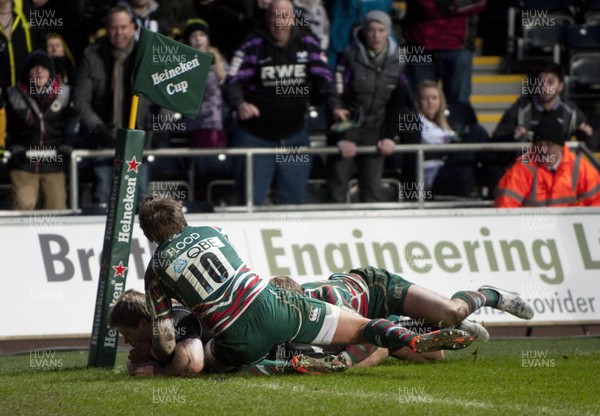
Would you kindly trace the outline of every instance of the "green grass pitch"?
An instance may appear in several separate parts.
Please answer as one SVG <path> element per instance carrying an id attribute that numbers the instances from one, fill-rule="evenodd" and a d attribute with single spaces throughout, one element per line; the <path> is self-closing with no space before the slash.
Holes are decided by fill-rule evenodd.
<path id="1" fill-rule="evenodd" d="M 125 372 L 126 352 L 119 352 L 114 370 L 86 369 L 87 352 L 51 350 L 44 353 L 37 350 L 22 355 L 0 356 L 0 415 L 159 415 L 163 416 L 192 415 L 468 415 L 600 415 L 600 337 L 554 339 L 500 339 L 473 346 L 463 351 L 448 353 L 444 363 L 412 364 L 389 359 L 379 366 L 367 369 L 353 369 L 343 374 L 321 375 L 291 375 L 268 377 L 232 375 L 208 375 L 187 379 L 157 378 L 130 378 Z"/>

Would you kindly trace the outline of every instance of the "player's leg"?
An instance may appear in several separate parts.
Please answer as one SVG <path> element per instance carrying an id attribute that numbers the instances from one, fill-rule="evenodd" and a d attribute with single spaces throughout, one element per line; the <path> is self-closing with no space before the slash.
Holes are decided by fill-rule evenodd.
<path id="1" fill-rule="evenodd" d="M 471 344 L 474 339 L 466 332 L 455 329 L 444 329 L 424 334 L 417 334 L 403 327 L 385 319 L 378 319 L 370 320 L 351 312 L 343 310 L 333 305 L 327 305 L 327 309 L 332 311 L 326 315 L 323 327 L 328 335 L 333 331 L 330 342 L 328 338 L 316 338 L 313 343 L 327 343 L 348 345 L 361 344 L 367 342 L 385 348 L 409 346 L 415 352 L 435 351 L 445 349 L 455 350 L 464 348 Z"/>
<path id="2" fill-rule="evenodd" d="M 431 323 L 441 328 L 454 326 L 466 318 L 470 313 L 467 303 L 463 300 L 458 298 L 449 299 L 418 285 L 411 285 L 407 292 L 403 307 L 402 315 L 409 316 L 417 320 L 421 319 L 428 323 Z M 401 311 L 395 311 L 396 314 Z"/>
<path id="3" fill-rule="evenodd" d="M 411 285 L 407 292 L 403 307 L 404 315 L 424 320 L 440 327 L 451 327 L 455 326 L 468 332 L 476 338 L 483 341 L 489 339 L 489 334 L 480 324 L 464 319 L 482 306 L 487 306 L 502 310 L 524 319 L 531 319 L 533 315 L 533 310 L 527 302 L 517 294 L 490 287 L 483 287 L 476 291 L 459 291 L 450 299 L 417 285 Z"/>
<path id="4" fill-rule="evenodd" d="M 476 291 L 459 291 L 452 296 L 452 299 L 461 299 L 467 306 L 469 314 L 483 306 L 488 306 L 508 313 L 522 319 L 532 319 L 534 315 L 533 307 L 523 298 L 517 293 L 511 292 L 492 286 L 482 286 Z"/>
<path id="5" fill-rule="evenodd" d="M 353 270 L 363 277 L 368 286 L 370 295 L 369 316 L 374 317 L 387 317 L 391 315 L 408 316 L 418 321 L 434 325 L 440 328 L 454 326 L 464 319 L 469 313 L 467 304 L 462 299 L 449 299 L 429 290 L 414 284 L 397 275 L 386 270 L 372 267 Z"/>

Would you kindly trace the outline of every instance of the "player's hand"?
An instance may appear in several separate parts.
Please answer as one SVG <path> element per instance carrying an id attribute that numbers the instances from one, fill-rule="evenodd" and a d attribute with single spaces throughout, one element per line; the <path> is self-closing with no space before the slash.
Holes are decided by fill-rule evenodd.
<path id="1" fill-rule="evenodd" d="M 340 151 L 341 156 L 344 158 L 350 158 L 355 156 L 357 152 L 357 144 L 348 140 L 340 140 L 342 141 L 338 142 L 338 147 Z"/>
<path id="2" fill-rule="evenodd" d="M 238 106 L 238 113 L 239 119 L 243 121 L 255 117 L 260 117 L 260 110 L 253 104 L 246 102 L 244 102 Z"/>
<path id="3" fill-rule="evenodd" d="M 591 126 L 589 124 L 585 123 L 582 123 L 576 128 L 586 134 L 587 136 L 591 136 L 593 132 L 593 130 Z"/>
<path id="4" fill-rule="evenodd" d="M 130 361 L 127 366 L 128 373 L 132 376 L 152 376 L 160 374 L 161 366 L 155 361 L 149 361 L 137 364 L 135 364 Z"/>
<path id="5" fill-rule="evenodd" d="M 381 155 L 386 156 L 393 154 L 394 150 L 395 143 L 392 139 L 386 138 L 385 138 L 378 141 L 377 146 L 378 151 Z"/>
<path id="6" fill-rule="evenodd" d="M 137 364 L 149 361 L 153 361 L 154 359 L 151 354 L 151 346 L 152 346 L 151 342 L 141 341 L 143 342 L 138 342 L 130 352 L 128 358 L 133 364 Z"/>

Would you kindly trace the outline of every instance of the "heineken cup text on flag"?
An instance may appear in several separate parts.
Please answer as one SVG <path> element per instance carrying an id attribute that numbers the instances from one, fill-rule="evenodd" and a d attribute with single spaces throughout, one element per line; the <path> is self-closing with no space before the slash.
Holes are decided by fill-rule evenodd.
<path id="1" fill-rule="evenodd" d="M 194 118 L 198 115 L 207 77 L 212 61 L 212 55 L 200 51 L 158 33 L 152 32 L 142 28 L 136 56 L 136 71 L 133 88 L 133 92 L 144 96 L 157 105 L 173 111 L 181 113 L 187 117 Z"/>

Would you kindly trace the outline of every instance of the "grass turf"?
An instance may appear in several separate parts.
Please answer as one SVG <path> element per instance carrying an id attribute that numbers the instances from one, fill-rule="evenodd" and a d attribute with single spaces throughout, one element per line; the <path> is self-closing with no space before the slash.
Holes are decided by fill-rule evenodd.
<path id="1" fill-rule="evenodd" d="M 191 379 L 153 378 L 130 378 L 125 372 L 126 353 L 119 353 L 115 370 L 86 369 L 87 352 L 52 350 L 48 352 L 32 351 L 25 355 L 0 356 L 0 415 L 221 415 L 399 415 L 408 414 L 431 415 L 600 415 L 600 338 L 545 339 L 494 340 L 457 352 L 448 353 L 444 363 L 412 364 L 389 359 L 379 366 L 367 369 L 354 369 L 342 374 L 310 376 L 294 375 L 263 377 L 240 375 L 205 375 Z"/>

